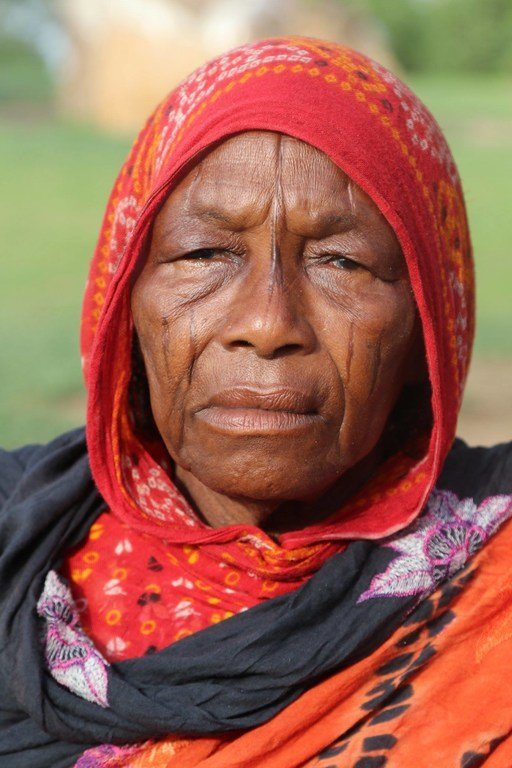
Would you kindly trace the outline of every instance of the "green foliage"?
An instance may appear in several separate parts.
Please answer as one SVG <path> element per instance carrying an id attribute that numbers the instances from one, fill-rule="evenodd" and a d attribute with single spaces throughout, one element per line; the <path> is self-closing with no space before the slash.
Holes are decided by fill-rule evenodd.
<path id="1" fill-rule="evenodd" d="M 391 47 L 403 67 L 410 72 L 449 73 L 462 72 L 487 73 L 505 71 L 512 72 L 512 2 L 508 0 L 338 0 L 341 4 L 356 8 L 362 13 L 377 19 L 383 26 Z"/>
<path id="2" fill-rule="evenodd" d="M 36 102 L 47 101 L 53 93 L 53 85 L 51 77 L 38 53 L 27 43 L 4 36 L 0 36 L 0 103 L 19 101 L 27 101 Z"/>

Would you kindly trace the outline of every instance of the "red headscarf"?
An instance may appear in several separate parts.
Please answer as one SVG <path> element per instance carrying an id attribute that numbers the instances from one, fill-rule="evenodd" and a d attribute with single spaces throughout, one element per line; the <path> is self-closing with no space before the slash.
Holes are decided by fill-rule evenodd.
<path id="1" fill-rule="evenodd" d="M 254 568 L 254 548 L 266 561 L 260 573 L 291 580 L 312 571 L 349 538 L 381 538 L 407 525 L 421 511 L 454 438 L 458 411 L 469 360 L 474 325 L 473 276 L 470 239 L 460 183 L 451 153 L 433 117 L 405 85 L 382 66 L 342 45 L 291 36 L 242 46 L 200 67 L 159 105 L 139 135 L 117 179 L 109 201 L 90 272 L 84 303 L 81 338 L 84 370 L 88 390 L 87 435 L 90 462 L 95 481 L 113 516 L 128 526 L 182 548 L 203 546 L 215 560 L 225 555 Z M 371 197 L 396 233 L 406 260 L 422 326 L 432 394 L 433 427 L 421 459 L 396 456 L 380 474 L 337 513 L 317 525 L 280 535 L 278 546 L 260 530 L 243 524 L 212 528 L 201 522 L 171 481 L 172 470 L 162 445 L 147 445 L 135 429 L 128 396 L 131 376 L 133 326 L 130 313 L 130 288 L 135 266 L 145 256 L 154 218 L 175 185 L 209 146 L 244 130 L 269 130 L 291 135 L 321 150 Z"/>

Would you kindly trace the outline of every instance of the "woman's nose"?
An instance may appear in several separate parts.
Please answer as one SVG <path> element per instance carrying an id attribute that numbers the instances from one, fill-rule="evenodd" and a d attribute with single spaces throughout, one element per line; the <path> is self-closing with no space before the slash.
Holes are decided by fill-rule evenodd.
<path id="1" fill-rule="evenodd" d="M 299 276 L 288 273 L 280 267 L 277 271 L 275 265 L 269 264 L 267 269 L 258 268 L 244 281 L 243 288 L 234 296 L 231 310 L 227 312 L 222 339 L 223 344 L 228 350 L 243 347 L 252 348 L 259 357 L 270 359 L 293 353 L 304 354 L 311 352 L 315 345 L 315 334 L 307 316 L 302 295 L 302 289 Z"/>

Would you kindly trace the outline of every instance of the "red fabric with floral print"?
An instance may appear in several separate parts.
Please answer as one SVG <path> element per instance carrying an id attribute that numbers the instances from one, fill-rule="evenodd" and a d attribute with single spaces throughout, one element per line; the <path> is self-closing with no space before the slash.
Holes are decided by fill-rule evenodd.
<path id="1" fill-rule="evenodd" d="M 286 553 L 286 567 L 282 561 L 283 554 L 278 544 L 269 544 L 266 537 L 239 539 L 233 548 L 220 545 L 169 544 L 158 537 L 138 532 L 134 527 L 118 521 L 113 514 L 104 513 L 92 527 L 87 541 L 68 557 L 64 573 L 72 584 L 82 624 L 106 658 L 113 661 L 153 652 L 194 632 L 225 619 L 262 601 L 296 588 L 306 579 L 318 562 L 319 546 L 314 546 Z M 322 559 L 329 553 L 320 545 Z"/>
<path id="2" fill-rule="evenodd" d="M 90 272 L 82 318 L 82 353 L 88 393 L 87 436 L 92 475 L 110 511 L 97 521 L 103 534 L 74 553 L 66 565 L 78 593 L 89 602 L 84 617 L 94 638 L 105 647 L 120 636 L 130 656 L 171 641 L 182 631 L 192 631 L 265 598 L 267 584 L 275 585 L 269 595 L 295 588 L 350 538 L 380 538 L 405 526 L 419 513 L 435 481 L 453 439 L 473 334 L 473 274 L 470 243 L 461 188 L 451 154 L 435 121 L 417 98 L 383 67 L 344 46 L 292 37 L 246 45 L 205 64 L 162 101 L 139 135 L 112 191 Z M 249 129 L 281 131 L 321 149 L 369 194 L 394 229 L 406 259 L 422 325 L 432 390 L 433 429 L 419 458 L 396 455 L 368 485 L 332 516 L 315 526 L 282 534 L 276 541 L 256 527 L 232 525 L 214 529 L 202 522 L 172 483 L 172 466 L 160 440 L 149 442 L 139 428 L 130 388 L 133 376 L 130 286 L 135 266 L 145 254 L 153 221 L 171 189 L 207 148 L 227 136 Z M 230 571 L 239 575 L 234 594 L 226 591 L 225 577 Z M 152 620 L 163 629 L 133 639 Z M 113 585 L 118 568 L 126 568 L 126 579 Z M 196 613 L 180 605 L 193 595 Z M 164 567 L 161 572 L 147 567 L 151 557 Z M 192 574 L 193 590 L 183 586 Z M 121 547 L 129 539 L 132 551 Z M 208 602 L 208 591 L 218 603 Z"/>

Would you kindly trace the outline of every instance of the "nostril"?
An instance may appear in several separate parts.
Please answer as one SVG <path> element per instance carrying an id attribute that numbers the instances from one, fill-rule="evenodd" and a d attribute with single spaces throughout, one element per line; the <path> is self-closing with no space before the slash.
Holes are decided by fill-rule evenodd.
<path id="1" fill-rule="evenodd" d="M 290 343 L 292 344 L 287 344 L 280 347 L 275 350 L 274 356 L 284 356 L 298 352 L 303 349 L 302 345 L 294 343 Z"/>
<path id="2" fill-rule="evenodd" d="M 233 349 L 248 348 L 253 348 L 259 356 L 275 359 L 275 358 L 287 356 L 301 351 L 303 348 L 302 344 L 292 343 L 277 346 L 269 345 L 256 344 L 244 339 L 237 339 L 230 342 L 229 346 Z"/>

